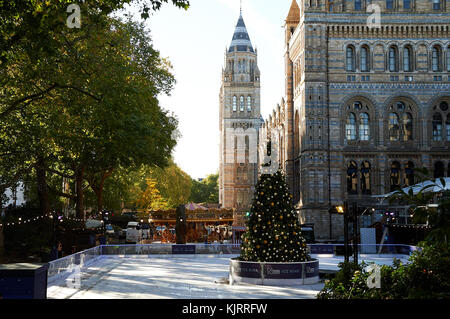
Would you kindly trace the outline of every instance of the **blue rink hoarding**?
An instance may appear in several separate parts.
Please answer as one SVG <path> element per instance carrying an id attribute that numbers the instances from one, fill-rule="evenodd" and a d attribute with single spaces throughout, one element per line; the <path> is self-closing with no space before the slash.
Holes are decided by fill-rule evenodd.
<path id="1" fill-rule="evenodd" d="M 196 254 L 196 245 L 186 245 L 183 244 L 179 245 L 172 245 L 172 254 Z"/>

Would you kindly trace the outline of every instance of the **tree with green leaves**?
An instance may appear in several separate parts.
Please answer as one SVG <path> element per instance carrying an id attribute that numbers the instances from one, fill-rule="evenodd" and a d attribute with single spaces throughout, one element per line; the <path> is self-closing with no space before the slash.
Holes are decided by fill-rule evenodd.
<path id="1" fill-rule="evenodd" d="M 182 204 L 186 204 L 191 194 L 192 183 L 189 175 L 176 165 L 172 159 L 170 159 L 168 165 L 162 168 L 160 167 L 154 166 L 150 168 L 150 176 L 155 179 L 157 183 L 156 186 L 160 192 L 162 197 L 167 201 L 168 208 L 175 208 Z"/>
<path id="2" fill-rule="evenodd" d="M 269 262 L 300 262 L 310 260 L 307 250 L 306 241 L 302 235 L 299 221 L 292 202 L 292 196 L 288 190 L 284 175 L 279 171 L 273 174 L 262 174 L 259 179 L 256 185 L 255 193 L 247 223 L 247 231 L 242 235 L 241 254 L 240 259 L 246 261 Z"/>
<path id="3" fill-rule="evenodd" d="M 3 127 L 3 136 L 10 136 L 5 140 L 5 153 L 11 152 L 10 157 L 14 162 L 21 162 L 13 159 L 18 150 L 24 150 L 20 154 L 29 156 L 29 161 L 36 171 L 38 193 L 44 213 L 50 210 L 47 178 L 49 173 L 72 180 L 75 184 L 75 192 L 68 194 L 50 187 L 53 193 L 70 198 L 76 203 L 77 217 L 83 217 L 85 189 L 90 185 L 98 196 L 98 206 L 102 206 L 101 196 L 105 180 L 116 167 L 125 167 L 147 163 L 164 167 L 176 142 L 174 135 L 178 120 L 160 108 L 157 97 L 160 93 L 169 93 L 173 86 L 174 79 L 170 72 L 170 64 L 159 56 L 159 52 L 153 49 L 148 33 L 141 24 L 110 19 L 107 26 L 86 23 L 84 37 L 78 38 L 69 33 L 61 35 L 60 57 L 47 61 L 49 70 L 47 82 L 71 83 L 68 90 L 57 90 L 41 99 L 34 101 L 26 108 L 10 112 L 6 122 L 12 125 Z"/>
<path id="4" fill-rule="evenodd" d="M 159 191 L 156 186 L 157 183 L 155 179 L 151 178 L 147 178 L 146 182 L 147 186 L 145 190 L 138 196 L 136 203 L 137 207 L 143 209 L 152 211 L 159 210 L 168 209 L 168 204 L 164 198 L 161 195 Z"/>
<path id="5" fill-rule="evenodd" d="M 218 174 L 210 174 L 204 179 L 200 181 L 192 180 L 192 188 L 191 195 L 189 199 L 190 202 L 199 203 L 218 203 L 219 192 L 218 185 Z"/>
<path id="6" fill-rule="evenodd" d="M 36 57 L 38 61 L 56 53 L 59 47 L 58 41 L 54 39 L 54 35 L 68 29 L 67 20 L 73 11 L 68 10 L 69 5 L 74 4 L 72 0 L 17 0 L 13 1 L 0 1 L 0 63 L 5 63 L 9 60 L 14 58 L 13 50 L 18 46 L 22 46 L 26 54 Z M 138 6 L 143 19 L 147 19 L 151 13 L 160 9 L 162 4 L 171 2 L 175 6 L 187 10 L 189 6 L 189 0 L 83 0 L 75 3 L 80 7 L 81 25 L 83 27 L 86 19 L 100 22 L 112 13 L 122 9 L 127 5 Z M 23 95 L 20 99 L 16 99 L 10 106 L 15 108 L 41 94 L 37 90 L 36 94 Z M 55 88 L 48 87 L 48 92 Z M 0 111 L 0 119 L 4 113 Z M 73 31 L 77 32 L 77 27 Z"/>

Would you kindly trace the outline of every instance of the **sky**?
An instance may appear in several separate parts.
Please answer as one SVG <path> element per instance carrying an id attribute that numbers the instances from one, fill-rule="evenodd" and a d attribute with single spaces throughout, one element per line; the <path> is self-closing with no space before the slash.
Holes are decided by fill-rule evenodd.
<path id="1" fill-rule="evenodd" d="M 190 0 L 190 7 L 187 11 L 176 7 L 171 4 L 165 4 L 145 22 L 150 31 L 154 48 L 161 52 L 161 56 L 169 59 L 173 67 L 173 73 L 177 82 L 170 96 L 159 96 L 160 103 L 163 108 L 174 113 L 178 119 L 181 136 L 173 153 L 175 163 L 193 178 L 202 178 L 218 172 L 220 135 L 219 126 L 219 95 L 221 83 L 221 77 L 225 51 L 229 47 L 239 16 L 240 0 Z M 253 47 L 258 49 L 258 65 L 261 72 L 261 113 L 265 120 L 284 95 L 284 32 L 283 25 L 289 11 L 291 0 L 242 0 L 242 8 L 243 16 Z"/>

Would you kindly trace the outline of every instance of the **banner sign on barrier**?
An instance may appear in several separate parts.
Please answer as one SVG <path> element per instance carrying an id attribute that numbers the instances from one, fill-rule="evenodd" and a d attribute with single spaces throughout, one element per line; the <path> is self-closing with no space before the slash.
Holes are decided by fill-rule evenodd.
<path id="1" fill-rule="evenodd" d="M 194 245 L 172 245 L 172 254 L 195 254 L 196 252 L 196 246 Z"/>
<path id="2" fill-rule="evenodd" d="M 302 264 L 292 264 L 288 265 L 278 264 L 264 264 L 264 277 L 268 279 L 301 279 L 302 277 Z"/>
<path id="3" fill-rule="evenodd" d="M 310 253 L 313 254 L 334 254 L 334 246 L 332 245 L 323 245 L 318 244 L 314 245 L 310 245 Z"/>
<path id="4" fill-rule="evenodd" d="M 319 276 L 319 261 L 315 261 L 317 262 L 305 264 L 305 272 L 306 278 L 316 277 Z"/>
<path id="5" fill-rule="evenodd" d="M 259 263 L 255 263 L 237 262 L 232 265 L 233 269 L 233 273 L 240 277 L 255 278 L 261 278 L 261 267 Z"/>

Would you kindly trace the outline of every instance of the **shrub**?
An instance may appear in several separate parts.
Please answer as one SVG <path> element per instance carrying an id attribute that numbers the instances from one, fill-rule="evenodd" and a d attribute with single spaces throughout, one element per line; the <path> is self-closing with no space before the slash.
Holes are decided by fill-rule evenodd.
<path id="1" fill-rule="evenodd" d="M 339 264 L 340 270 L 333 279 L 327 280 L 324 287 L 316 297 L 320 299 L 419 299 L 429 298 L 450 299 L 450 258 L 449 247 L 436 246 L 428 243 L 421 243 L 422 249 L 412 253 L 407 264 L 403 264 L 396 258 L 391 266 L 384 265 L 380 267 L 381 279 L 381 289 L 369 288 L 366 282 L 371 273 L 366 271 L 368 264 L 364 263 L 357 265 L 350 263 L 343 263 Z"/>

